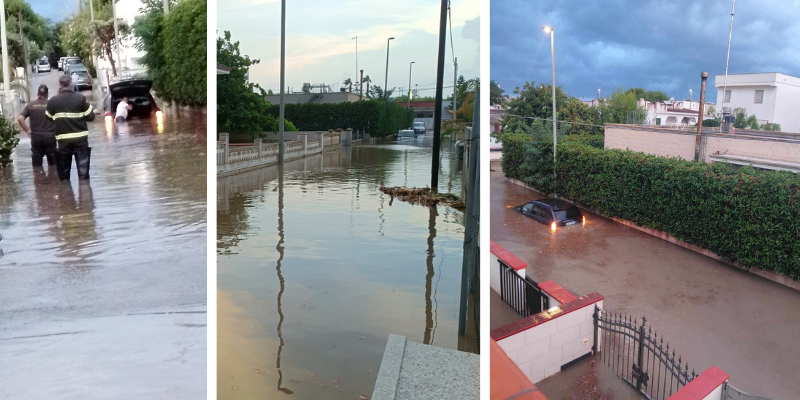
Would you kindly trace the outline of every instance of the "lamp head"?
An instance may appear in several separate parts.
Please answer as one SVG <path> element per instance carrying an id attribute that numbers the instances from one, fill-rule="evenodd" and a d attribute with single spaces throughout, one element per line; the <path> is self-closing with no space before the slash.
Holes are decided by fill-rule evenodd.
<path id="1" fill-rule="evenodd" d="M 555 30 L 551 27 L 547 26 L 543 26 L 543 31 L 546 33 L 550 33 L 554 31 Z"/>

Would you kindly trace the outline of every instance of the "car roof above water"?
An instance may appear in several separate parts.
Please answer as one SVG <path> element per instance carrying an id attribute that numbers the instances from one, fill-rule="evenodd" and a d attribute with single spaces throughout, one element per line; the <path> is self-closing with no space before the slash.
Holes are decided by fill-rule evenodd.
<path id="1" fill-rule="evenodd" d="M 572 208 L 577 208 L 574 204 L 564 200 L 555 198 L 548 198 L 546 199 L 534 200 L 537 202 L 545 204 L 550 206 L 554 211 L 558 211 L 565 210 Z"/>

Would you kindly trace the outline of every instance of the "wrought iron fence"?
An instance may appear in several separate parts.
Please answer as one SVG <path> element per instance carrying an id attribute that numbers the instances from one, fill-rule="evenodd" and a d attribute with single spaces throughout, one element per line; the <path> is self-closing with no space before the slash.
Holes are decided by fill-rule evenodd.
<path id="1" fill-rule="evenodd" d="M 549 308 L 549 298 L 542 291 L 535 282 L 527 278 L 521 277 L 516 271 L 501 260 L 498 259 L 500 266 L 500 276 L 501 298 L 508 304 L 522 317 L 527 317 L 538 313 Z"/>
<path id="2" fill-rule="evenodd" d="M 639 320 L 623 314 L 617 314 L 602 310 L 595 306 L 594 318 L 595 330 L 595 342 L 600 344 L 600 359 L 618 375 L 633 386 L 641 393 L 653 400 L 665 399 L 698 376 L 693 369 L 690 374 L 688 363 L 683 364 L 681 356 L 677 356 L 674 348 L 670 349 L 669 343 L 664 344 L 664 336 L 659 337 L 647 323 L 644 316 Z"/>

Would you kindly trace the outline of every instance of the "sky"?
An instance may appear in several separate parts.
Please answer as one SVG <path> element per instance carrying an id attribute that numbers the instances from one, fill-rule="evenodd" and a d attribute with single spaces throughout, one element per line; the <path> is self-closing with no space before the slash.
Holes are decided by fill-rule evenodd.
<path id="1" fill-rule="evenodd" d="M 318 0 L 294 1 L 288 0 L 286 14 L 286 85 L 298 92 L 304 83 L 328 83 L 336 92 L 346 78 L 356 80 L 356 41 L 353 37 L 358 36 L 358 69 L 363 69 L 374 85 L 384 86 L 387 38 L 396 37 L 390 43 L 388 87 L 408 88 L 409 64 L 413 60 L 412 86 L 418 85 L 420 96 L 433 96 L 436 79 L 440 2 L 433 0 L 352 0 L 340 1 Z M 279 89 L 281 1 L 277 0 L 218 0 L 217 22 L 218 36 L 224 31 L 231 31 L 233 41 L 239 41 L 241 52 L 262 62 L 250 68 L 250 80 L 277 93 Z M 459 74 L 468 79 L 479 76 L 479 0 L 452 0 L 452 45 L 459 63 Z M 453 81 L 453 59 L 448 29 L 447 51 L 445 57 L 445 93 Z"/>
<path id="2" fill-rule="evenodd" d="M 77 11 L 78 5 L 78 0 L 25 0 L 31 7 L 34 12 L 43 17 L 49 19 L 53 22 L 58 22 Z"/>
<path id="3" fill-rule="evenodd" d="M 506 0 L 491 2 L 491 57 L 490 75 L 509 95 L 526 81 L 551 83 L 550 37 L 541 28 L 545 25 L 554 26 L 556 84 L 573 96 L 587 99 L 596 97 L 599 87 L 604 97 L 617 88 L 642 87 L 649 90 L 660 90 L 677 99 L 688 98 L 691 87 L 695 101 L 699 98 L 701 71 L 709 72 L 707 101 L 715 101 L 714 75 L 724 76 L 731 14 L 731 1 L 689 1 L 621 0 L 597 1 L 557 0 L 547 1 Z M 800 77 L 800 11 L 800 1 L 768 0 L 741 0 L 736 2 L 728 73 L 780 72 Z"/>

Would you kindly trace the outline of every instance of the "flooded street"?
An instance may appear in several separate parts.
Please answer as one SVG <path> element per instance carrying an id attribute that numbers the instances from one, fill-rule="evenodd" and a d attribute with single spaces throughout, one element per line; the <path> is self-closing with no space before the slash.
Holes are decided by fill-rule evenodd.
<path id="1" fill-rule="evenodd" d="M 352 147 L 285 163 L 284 167 L 272 166 L 218 179 L 218 399 L 256 399 L 290 397 L 301 399 L 358 399 L 360 395 L 371 396 L 389 334 L 406 335 L 409 340 L 452 349 L 473 348 L 476 343 L 467 343 L 457 335 L 464 227 L 464 214 L 446 206 L 432 208 L 396 201 L 378 190 L 380 185 L 422 187 L 430 184 L 431 143 L 419 141 L 410 145 L 393 143 Z M 461 173 L 450 158 L 445 140 L 438 191 L 461 194 Z"/>
<path id="2" fill-rule="evenodd" d="M 587 220 L 585 228 L 577 226 L 551 233 L 548 227 L 509 208 L 545 196 L 506 181 L 501 172 L 491 172 L 491 239 L 529 264 L 527 273 L 538 282 L 552 280 L 577 296 L 597 291 L 605 297 L 604 305 L 607 310 L 646 317 L 648 321 L 698 374 L 713 364 L 731 375 L 730 384 L 751 394 L 780 399 L 795 399 L 800 391 L 797 373 L 800 368 L 800 351 L 794 345 L 800 341 L 800 294 L 796 291 L 591 213 L 584 211 Z"/>
<path id="3" fill-rule="evenodd" d="M 70 181 L 60 182 L 54 168 L 31 168 L 29 138 L 23 134 L 13 156 L 14 164 L 0 172 L 0 371 L 0 386 L 10 398 L 55 397 L 69 393 L 72 398 L 152 398 L 154 393 L 190 398 L 205 397 L 206 389 L 206 115 L 165 109 L 164 122 L 143 119 L 107 126 L 101 115 L 89 124 L 89 143 L 92 148 L 90 180 L 78 181 L 74 166 Z M 33 87 L 45 82 L 55 94 L 59 71 L 34 76 Z M 86 92 L 95 107 L 99 102 Z"/>

